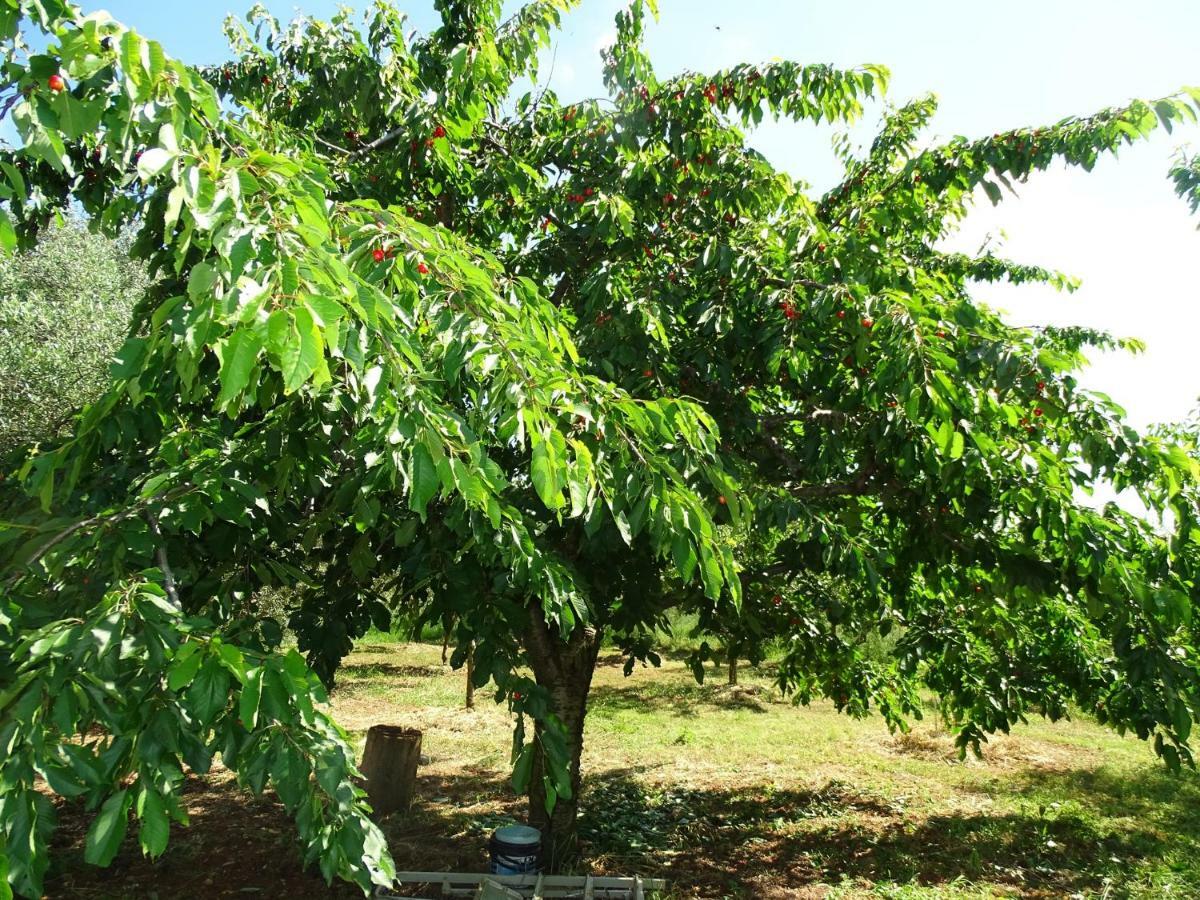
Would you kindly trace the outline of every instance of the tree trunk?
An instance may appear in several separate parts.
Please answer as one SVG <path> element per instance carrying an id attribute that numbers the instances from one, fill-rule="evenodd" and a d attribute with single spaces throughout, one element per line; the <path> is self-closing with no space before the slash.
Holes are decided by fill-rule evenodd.
<path id="1" fill-rule="evenodd" d="M 398 810 L 407 810 L 414 795 L 416 776 L 420 755 L 422 732 L 397 726 L 375 724 L 368 731 L 360 769 L 365 778 L 368 799 L 376 816 L 383 816 Z"/>
<path id="2" fill-rule="evenodd" d="M 471 643 L 466 659 L 466 681 L 465 708 L 472 710 L 475 706 L 474 696 L 475 688 L 473 681 L 474 675 L 474 642 Z"/>
<path id="3" fill-rule="evenodd" d="M 736 652 L 731 649 L 728 653 L 728 677 L 727 684 L 735 687 L 738 683 L 738 658 Z"/>
<path id="4" fill-rule="evenodd" d="M 576 628 L 567 641 L 563 641 L 557 632 L 547 626 L 540 610 L 531 609 L 531 620 L 524 641 L 530 664 L 538 685 L 548 691 L 551 709 L 563 724 L 570 763 L 571 798 L 558 797 L 552 812 L 546 813 L 545 765 L 540 753 L 536 755 L 529 790 L 529 824 L 542 832 L 542 851 L 543 869 L 551 873 L 560 871 L 572 863 L 578 855 L 577 818 L 581 791 L 581 774 L 580 765 L 587 700 L 601 642 L 602 632 L 592 626 Z"/>

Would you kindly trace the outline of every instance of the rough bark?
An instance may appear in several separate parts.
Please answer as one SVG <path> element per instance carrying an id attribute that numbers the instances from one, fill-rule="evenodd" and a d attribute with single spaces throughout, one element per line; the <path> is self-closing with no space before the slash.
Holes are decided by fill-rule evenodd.
<path id="1" fill-rule="evenodd" d="M 728 677 L 727 684 L 735 687 L 738 683 L 738 658 L 735 651 L 730 650 L 728 654 Z"/>
<path id="2" fill-rule="evenodd" d="M 600 630 L 593 627 L 577 627 L 567 641 L 563 641 L 557 631 L 547 626 L 540 610 L 533 608 L 524 641 L 531 668 L 538 684 L 549 693 L 551 709 L 563 723 L 569 757 L 572 794 L 570 799 L 559 797 L 551 813 L 546 812 L 543 762 L 539 754 L 535 759 L 529 791 L 529 824 L 543 832 L 543 870 L 554 873 L 566 867 L 578 856 L 577 818 L 581 792 L 581 773 L 580 764 L 587 701 L 602 637 Z"/>
<path id="3" fill-rule="evenodd" d="M 472 643 L 466 659 L 466 678 L 465 707 L 472 710 L 475 706 L 474 694 L 475 692 L 474 680 L 474 644 Z"/>

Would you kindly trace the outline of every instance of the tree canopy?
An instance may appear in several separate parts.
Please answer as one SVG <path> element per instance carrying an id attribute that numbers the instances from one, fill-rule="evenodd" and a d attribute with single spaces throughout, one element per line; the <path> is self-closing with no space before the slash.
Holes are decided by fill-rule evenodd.
<path id="1" fill-rule="evenodd" d="M 99 810 L 86 840 L 89 861 L 108 864 L 135 813 L 142 850 L 163 853 L 184 775 L 220 758 L 250 790 L 273 789 L 295 817 L 308 860 L 365 888 L 390 881 L 391 859 L 356 785 L 348 738 L 321 709 L 325 689 L 356 636 L 403 604 L 455 625 L 456 652 L 514 713 L 513 778 L 552 835 L 567 837 L 574 816 L 587 689 L 602 636 L 612 637 L 634 663 L 654 659 L 653 634 L 671 608 L 695 610 L 707 630 L 783 639 L 780 686 L 801 701 L 824 695 L 853 715 L 877 710 L 897 729 L 921 712 L 920 689 L 935 690 L 965 750 L 1032 713 L 1061 717 L 1072 703 L 1148 740 L 1171 767 L 1193 762 L 1188 740 L 1200 701 L 1195 620 L 1200 468 L 1194 445 L 1172 432 L 1137 434 L 1109 398 L 1081 389 L 1075 376 L 1087 348 L 1120 342 L 1085 328 L 1014 328 L 971 295 L 977 281 L 1075 283 L 1041 267 L 938 249 L 978 192 L 998 203 L 1012 183 L 1059 160 L 1085 168 L 1158 128 L 1196 120 L 1198 89 L 1036 127 L 922 146 L 933 97 L 883 109 L 882 130 L 863 153 L 842 142 L 843 181 L 818 197 L 747 146 L 746 130 L 769 116 L 819 124 L 852 121 L 887 88 L 887 70 L 781 62 L 660 78 L 641 44 L 652 3 L 635 0 L 617 16 L 617 42 L 603 54 L 607 98 L 564 104 L 549 90 L 518 91 L 572 0 L 535 0 L 504 20 L 499 0 L 436 0 L 442 24 L 427 36 L 406 35 L 401 14 L 379 1 L 360 32 L 349 13 L 281 25 L 260 9 L 230 25 L 231 61 L 198 70 L 170 58 L 156 41 L 56 0 L 3 0 L 5 111 L 21 138 L 0 155 L 0 242 L 12 249 L 76 203 L 99 229 L 138 228 L 132 251 L 156 277 L 102 396 L 75 420 L 71 434 L 24 459 L 0 509 L 0 861 L 17 892 L 39 894 L 54 806 L 36 782 Z M 298 588 L 297 653 L 254 602 L 264 587 Z M 1139 494 L 1157 522 L 1081 497 L 1102 481 Z M 875 636 L 898 635 L 886 661 L 863 651 Z M 44 30 L 48 48 L 30 51 L 20 29 Z"/>

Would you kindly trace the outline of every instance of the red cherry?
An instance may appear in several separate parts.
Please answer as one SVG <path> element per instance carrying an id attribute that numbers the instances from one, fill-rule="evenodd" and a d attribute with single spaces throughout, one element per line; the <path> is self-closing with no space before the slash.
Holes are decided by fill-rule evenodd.
<path id="1" fill-rule="evenodd" d="M 939 508 L 940 513 L 944 515 L 948 513 L 949 512 L 949 508 L 947 506 L 943 505 Z"/>
<path id="2" fill-rule="evenodd" d="M 445 137 L 446 132 L 443 126 L 439 125 L 434 128 L 433 135 L 434 139 L 439 139 Z"/>
<path id="3" fill-rule="evenodd" d="M 800 623 L 800 619 L 797 617 L 791 617 L 789 620 L 789 624 L 796 625 Z"/>
<path id="4" fill-rule="evenodd" d="M 263 85 L 267 85 L 271 83 L 271 80 L 269 76 L 264 75 L 261 80 Z"/>
<path id="5" fill-rule="evenodd" d="M 1036 391 L 1041 392 L 1045 387 L 1045 381 L 1038 381 L 1036 384 Z"/>
<path id="6" fill-rule="evenodd" d="M 897 401 L 893 400 L 889 400 L 886 405 L 890 408 L 897 408 Z"/>
<path id="7" fill-rule="evenodd" d="M 843 360 L 843 364 L 849 367 L 853 367 L 854 361 L 851 355 L 847 355 Z"/>
<path id="8" fill-rule="evenodd" d="M 974 586 L 974 590 L 977 594 L 982 592 L 982 587 L 977 584 Z"/>
<path id="9" fill-rule="evenodd" d="M 518 691 L 514 691 L 512 695 L 514 699 L 518 701 L 522 699 L 522 694 Z"/>
<path id="10" fill-rule="evenodd" d="M 647 369 L 643 371 L 643 376 L 649 378 L 653 377 L 654 373 L 652 369 Z"/>
<path id="11" fill-rule="evenodd" d="M 585 197 L 589 197 L 593 195 L 595 189 L 588 187 L 584 190 L 583 194 Z"/>
<path id="12" fill-rule="evenodd" d="M 373 258 L 376 263 L 382 262 L 385 258 L 385 251 L 379 248 L 375 248 L 372 253 Z"/>
<path id="13" fill-rule="evenodd" d="M 782 603 L 782 597 L 778 594 L 773 596 L 772 601 L 775 606 L 780 606 Z"/>
<path id="14" fill-rule="evenodd" d="M 1039 407 L 1034 409 L 1033 413 L 1035 417 L 1039 417 L 1043 416 L 1044 412 L 1042 408 Z"/>
<path id="15" fill-rule="evenodd" d="M 57 93 L 65 90 L 66 84 L 61 75 L 55 74 L 50 76 L 47 83 L 50 90 Z"/>
<path id="16" fill-rule="evenodd" d="M 862 318 L 861 323 L 862 327 L 866 329 L 871 329 L 873 326 L 873 320 L 869 318 Z"/>
<path id="17" fill-rule="evenodd" d="M 645 255 L 652 258 L 654 255 L 654 251 L 650 247 L 646 246 L 644 249 Z"/>
<path id="18" fill-rule="evenodd" d="M 826 250 L 826 246 L 823 242 L 818 244 L 818 249 L 820 252 L 824 252 Z"/>
<path id="19" fill-rule="evenodd" d="M 424 262 L 420 262 L 417 266 L 418 272 L 422 275 L 427 275 L 430 271 L 428 266 Z"/>
<path id="20" fill-rule="evenodd" d="M 845 310 L 838 310 L 836 313 L 836 317 L 840 320 L 845 319 L 846 315 Z"/>
<path id="21" fill-rule="evenodd" d="M 723 506 L 727 504 L 726 496 L 722 495 L 718 495 L 717 500 L 718 504 Z"/>
<path id="22" fill-rule="evenodd" d="M 936 332 L 936 336 L 939 338 L 946 338 L 946 332 L 940 330 Z"/>

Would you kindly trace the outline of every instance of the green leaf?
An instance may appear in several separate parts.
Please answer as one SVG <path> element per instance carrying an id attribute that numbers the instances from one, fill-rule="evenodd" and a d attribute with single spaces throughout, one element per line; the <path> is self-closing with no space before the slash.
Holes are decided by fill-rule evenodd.
<path id="1" fill-rule="evenodd" d="M 672 541 L 672 553 L 675 564 L 684 583 L 690 581 L 695 571 L 698 559 L 691 540 L 686 533 L 678 533 Z"/>
<path id="2" fill-rule="evenodd" d="M 88 863 L 102 867 L 108 866 L 119 850 L 128 827 L 128 816 L 132 801 L 132 797 L 127 789 L 122 789 L 111 795 L 106 801 L 89 828 L 85 838 L 85 859 Z"/>
<path id="3" fill-rule="evenodd" d="M 512 782 L 515 793 L 522 794 L 526 792 L 531 780 L 534 758 L 534 747 L 531 743 L 523 747 L 513 767 Z"/>
<path id="4" fill-rule="evenodd" d="M 706 545 L 700 545 L 701 574 L 706 596 L 714 600 L 720 597 L 723 581 L 720 565 L 716 557 Z"/>
<path id="5" fill-rule="evenodd" d="M 247 669 L 245 683 L 239 697 L 239 718 L 243 726 L 249 730 L 253 730 L 257 724 L 259 706 L 261 699 L 264 668 L 260 666 Z"/>
<path id="6" fill-rule="evenodd" d="M 285 393 L 293 393 L 303 385 L 313 374 L 321 358 L 319 339 L 310 313 L 303 309 L 297 309 L 288 319 L 286 333 L 283 340 L 281 356 L 281 370 L 284 377 L 284 385 Z"/>
<path id="7" fill-rule="evenodd" d="M 145 181 L 150 181 L 165 169 L 175 159 L 175 155 L 162 148 L 155 147 L 143 152 L 137 163 L 137 170 L 140 177 Z"/>
<path id="8" fill-rule="evenodd" d="M 958 459 L 962 457 L 964 450 L 964 444 L 965 440 L 962 432 L 954 429 L 949 449 L 949 455 L 951 459 Z"/>
<path id="9" fill-rule="evenodd" d="M 208 724 L 213 718 L 228 703 L 229 683 L 229 674 L 217 659 L 207 656 L 185 694 L 185 700 L 190 712 L 202 723 Z"/>
<path id="10" fill-rule="evenodd" d="M 196 674 L 203 659 L 203 654 L 196 651 L 197 645 L 188 645 L 194 651 L 185 656 L 181 654 L 173 663 L 168 673 L 167 683 L 170 690 L 176 692 L 191 683 Z"/>
<path id="11" fill-rule="evenodd" d="M 551 509 L 557 509 L 565 504 L 558 478 L 557 467 L 551 443 L 536 436 L 533 441 L 533 448 L 531 464 L 531 476 L 535 490 L 545 505 Z"/>
<path id="12" fill-rule="evenodd" d="M 146 47 L 144 39 L 138 34 L 132 30 L 128 30 L 121 36 L 120 57 L 121 66 L 126 76 L 135 89 L 139 87 L 148 80 L 147 64 L 145 56 Z"/>
<path id="13" fill-rule="evenodd" d="M 423 442 L 419 442 L 414 445 L 412 457 L 409 506 L 424 522 L 427 505 L 439 491 L 440 481 L 433 459 Z"/>
<path id="14" fill-rule="evenodd" d="M 225 408 L 244 391 L 263 345 L 263 340 L 259 332 L 244 328 L 239 328 L 217 348 L 217 352 L 220 362 L 219 378 L 221 387 L 216 403 L 218 408 Z"/>
<path id="15" fill-rule="evenodd" d="M 0 250 L 6 253 L 11 253 L 17 244 L 17 238 L 11 218 L 6 210 L 0 207 Z"/>
<path id="16" fill-rule="evenodd" d="M 137 813 L 141 820 L 138 838 L 144 854 L 155 859 L 162 854 L 167 846 L 169 834 L 169 822 L 163 798 L 152 788 L 144 787 L 139 796 Z"/>

